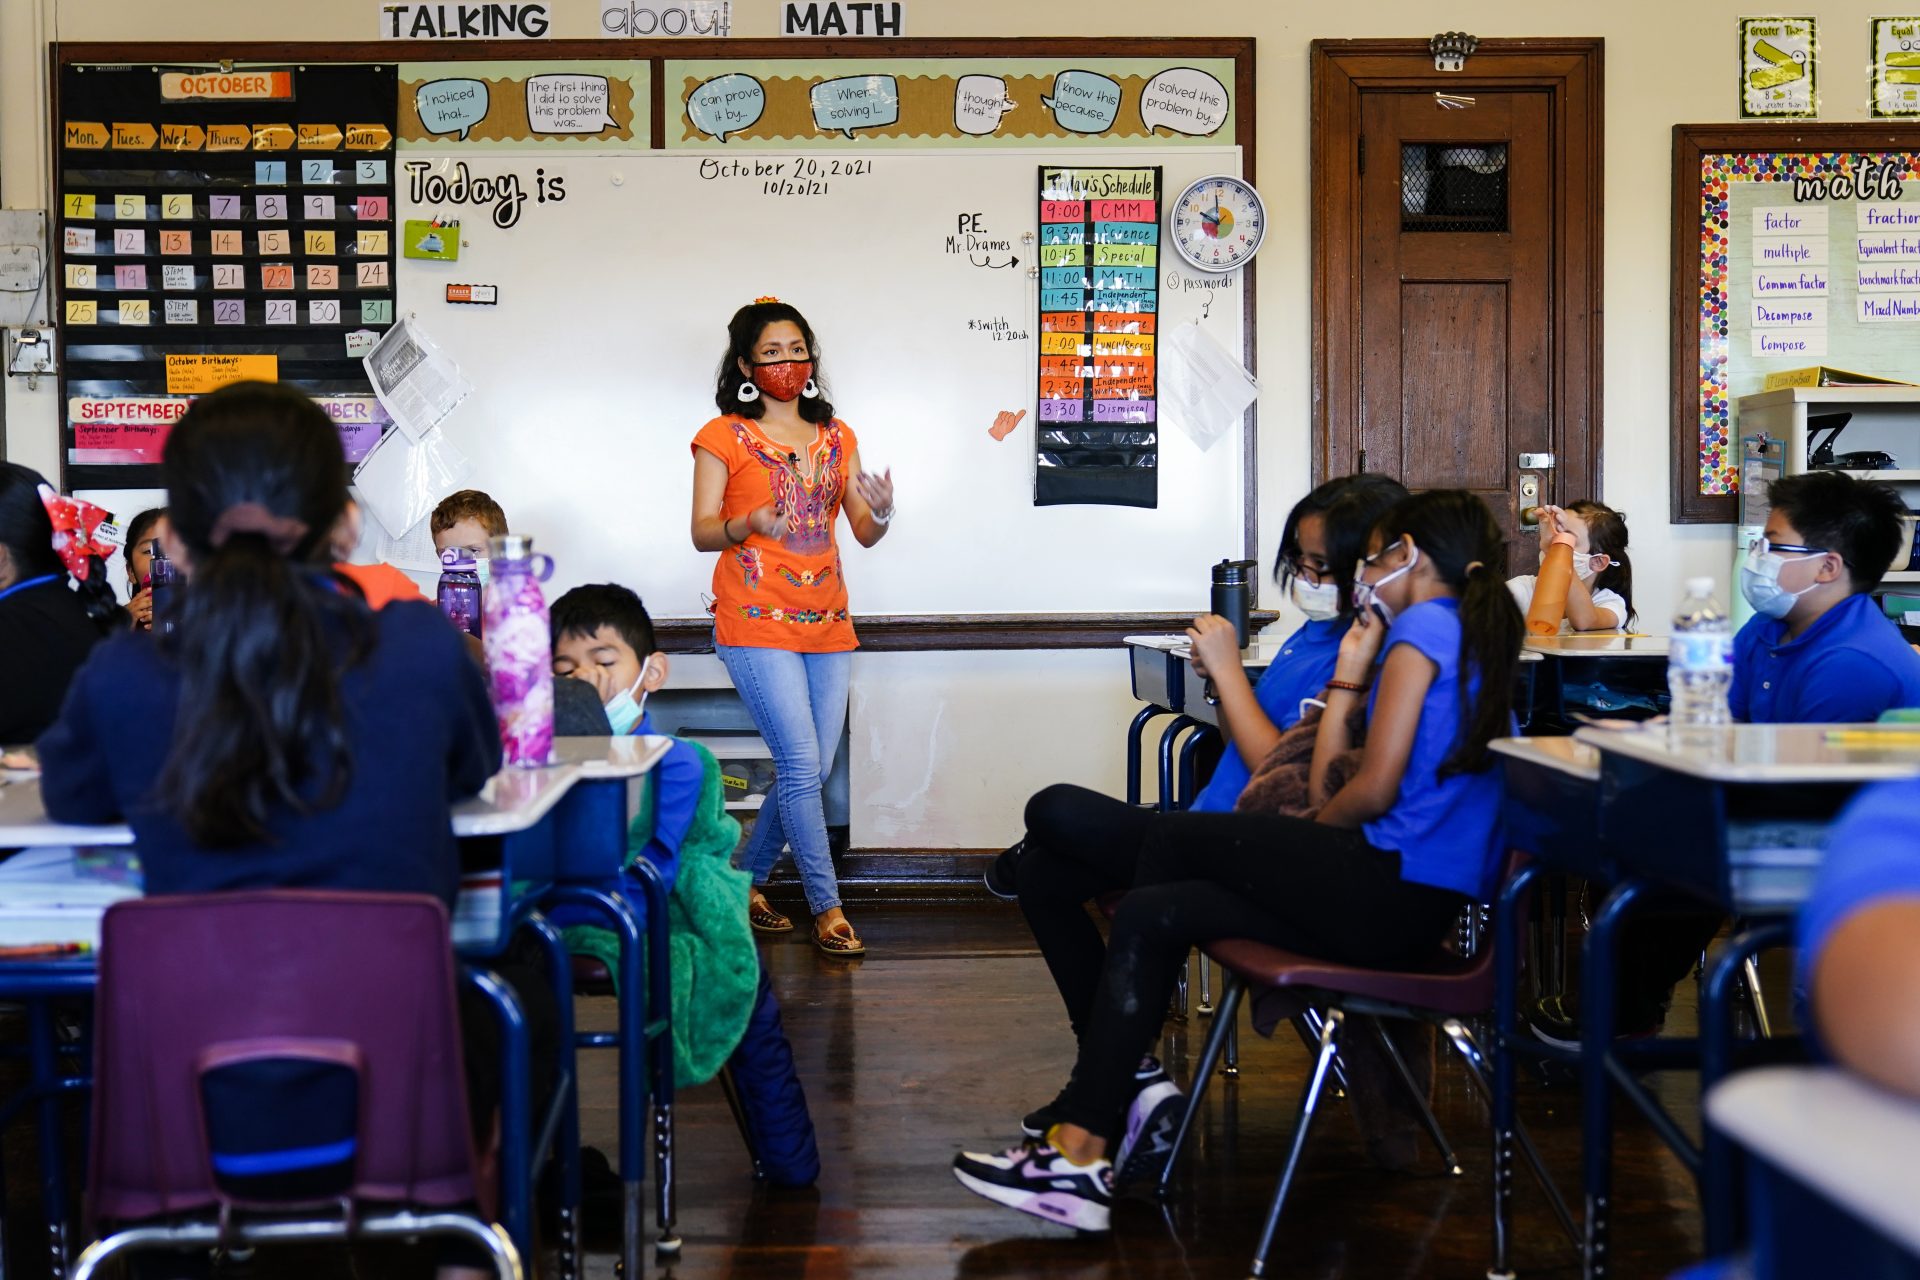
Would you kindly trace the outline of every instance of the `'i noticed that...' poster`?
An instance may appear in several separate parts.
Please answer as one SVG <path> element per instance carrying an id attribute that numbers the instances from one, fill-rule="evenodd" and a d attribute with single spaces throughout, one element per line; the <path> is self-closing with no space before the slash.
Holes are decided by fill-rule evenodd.
<path id="1" fill-rule="evenodd" d="M 1139 168 L 1042 168 L 1040 172 L 1040 359 L 1038 381 L 1036 505 L 1093 504 L 1157 507 L 1157 361 L 1159 202 L 1160 168 Z"/>

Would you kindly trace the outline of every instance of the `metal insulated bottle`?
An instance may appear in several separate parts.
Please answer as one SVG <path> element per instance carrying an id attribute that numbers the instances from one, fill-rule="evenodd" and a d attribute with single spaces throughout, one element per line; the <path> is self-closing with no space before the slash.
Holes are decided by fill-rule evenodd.
<path id="1" fill-rule="evenodd" d="M 1233 622 L 1240 648 L 1244 649 L 1249 641 L 1250 616 L 1253 600 L 1253 573 L 1259 562 L 1252 560 L 1224 560 L 1213 566 L 1211 573 L 1211 613 Z"/>

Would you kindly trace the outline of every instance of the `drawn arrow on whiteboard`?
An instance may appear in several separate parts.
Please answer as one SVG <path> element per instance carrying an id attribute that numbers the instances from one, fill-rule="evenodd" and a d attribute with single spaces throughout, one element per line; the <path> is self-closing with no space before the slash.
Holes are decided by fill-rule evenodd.
<path id="1" fill-rule="evenodd" d="M 990 256 L 984 261 L 977 261 L 969 254 L 969 260 L 972 265 L 978 268 L 995 269 L 1004 269 L 1018 266 L 1019 260 L 1016 256 L 1004 263 L 992 263 Z"/>

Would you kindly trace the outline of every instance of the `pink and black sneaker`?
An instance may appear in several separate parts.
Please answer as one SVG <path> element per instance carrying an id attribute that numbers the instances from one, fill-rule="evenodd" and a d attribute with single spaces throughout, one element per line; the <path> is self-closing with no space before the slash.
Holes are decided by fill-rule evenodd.
<path id="1" fill-rule="evenodd" d="M 1043 1220 L 1094 1234 L 1109 1231 L 1112 1196 L 1112 1164 L 1104 1159 L 1085 1165 L 1074 1165 L 1048 1144 L 1014 1147 L 1001 1154 L 961 1153 L 954 1158 L 953 1172 L 961 1184 L 978 1195 Z"/>

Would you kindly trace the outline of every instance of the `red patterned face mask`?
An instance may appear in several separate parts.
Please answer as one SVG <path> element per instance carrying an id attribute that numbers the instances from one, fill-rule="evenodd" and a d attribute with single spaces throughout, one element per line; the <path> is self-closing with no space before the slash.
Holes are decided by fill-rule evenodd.
<path id="1" fill-rule="evenodd" d="M 811 360 L 786 360 L 753 365 L 753 382 L 762 392 L 780 401 L 791 401 L 801 394 L 803 389 L 812 378 L 813 366 Z"/>

